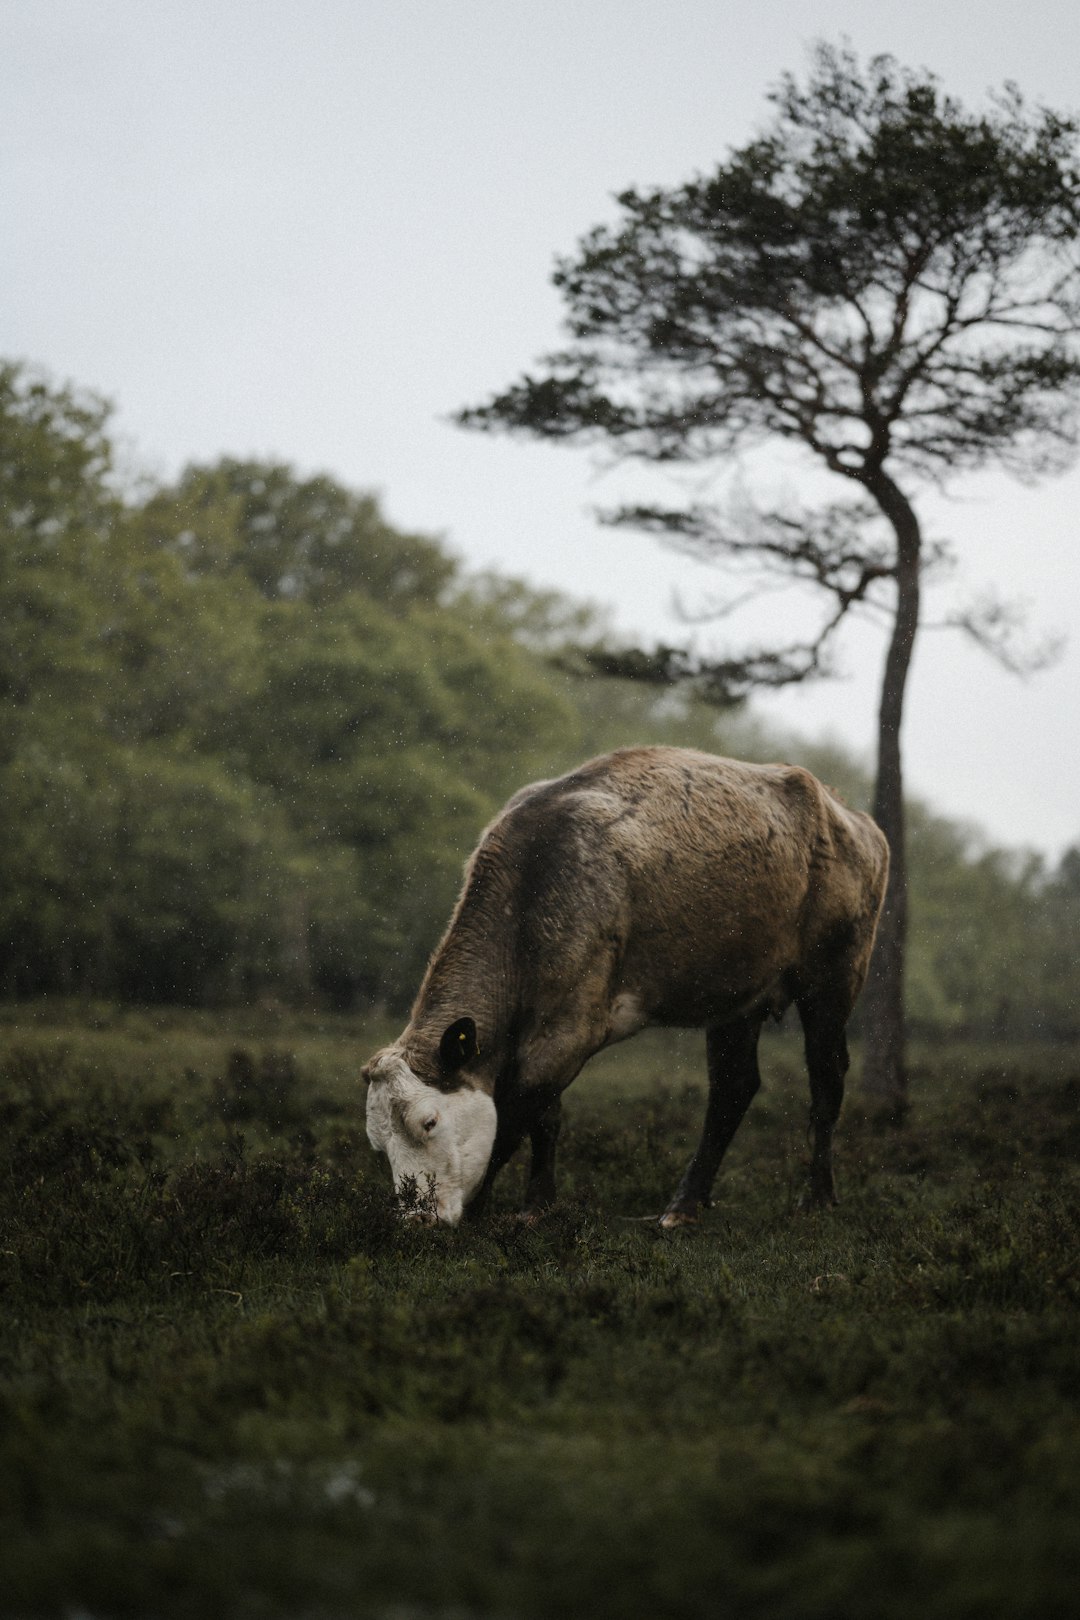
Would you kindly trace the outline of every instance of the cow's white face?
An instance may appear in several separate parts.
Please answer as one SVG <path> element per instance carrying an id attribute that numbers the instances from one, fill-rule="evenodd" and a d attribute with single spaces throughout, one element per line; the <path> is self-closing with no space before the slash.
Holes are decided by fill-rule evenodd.
<path id="1" fill-rule="evenodd" d="M 422 1199 L 433 1193 L 437 1221 L 456 1227 L 468 1202 L 476 1195 L 487 1169 L 495 1137 L 496 1111 L 492 1098 L 466 1084 L 447 1093 L 416 1078 L 398 1049 L 392 1047 L 376 1055 L 364 1071 L 369 1081 L 366 1117 L 367 1131 L 372 1147 L 388 1156 L 396 1191 L 411 1177 Z"/>

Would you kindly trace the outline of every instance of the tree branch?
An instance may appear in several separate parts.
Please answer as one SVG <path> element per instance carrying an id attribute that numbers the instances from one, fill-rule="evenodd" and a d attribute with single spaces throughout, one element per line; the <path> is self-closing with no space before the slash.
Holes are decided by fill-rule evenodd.
<path id="1" fill-rule="evenodd" d="M 1062 633 L 1045 634 L 1036 641 L 1029 638 L 1027 606 L 1012 599 L 1005 599 L 989 588 L 965 607 L 927 627 L 960 629 L 1006 670 L 1015 675 L 1026 677 L 1050 667 L 1061 657 L 1066 639 Z"/>

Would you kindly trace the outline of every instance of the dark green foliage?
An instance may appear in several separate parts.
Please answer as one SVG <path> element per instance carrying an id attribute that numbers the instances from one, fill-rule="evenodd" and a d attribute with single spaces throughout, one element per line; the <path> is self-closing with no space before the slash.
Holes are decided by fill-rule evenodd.
<path id="1" fill-rule="evenodd" d="M 1076 1039 L 1080 1032 L 1080 997 L 1077 990 L 1077 964 L 1080 960 L 1080 894 L 1069 878 L 1078 851 L 1066 851 L 1056 869 L 1049 869 L 1034 853 L 991 848 L 980 838 L 915 805 L 910 816 L 912 879 L 912 927 L 908 980 L 908 1017 L 911 1027 L 1013 1039 Z"/>
<path id="2" fill-rule="evenodd" d="M 188 573 L 199 577 L 236 575 L 252 583 L 266 600 L 308 601 L 328 605 L 354 589 L 381 603 L 400 605 L 438 601 L 455 575 L 455 564 L 439 544 L 427 536 L 406 535 L 385 522 L 373 495 L 351 493 L 326 474 L 301 480 L 290 467 L 276 463 L 242 462 L 226 456 L 212 467 L 190 467 L 175 486 L 156 491 L 144 505 L 143 516 L 149 532 L 163 548 L 179 557 Z"/>
<path id="3" fill-rule="evenodd" d="M 700 1229 L 667 1236 L 638 1218 L 661 1209 L 701 1118 L 699 1041 L 646 1036 L 596 1061 L 573 1089 L 563 1151 L 565 1200 L 537 1227 L 513 1217 L 514 1165 L 489 1220 L 451 1232 L 402 1223 L 362 1132 L 359 1062 L 384 1032 L 360 1027 L 226 1028 L 201 1019 L 118 1017 L 102 1007 L 98 1031 L 9 1020 L 0 1065 L 0 1607 L 10 1613 L 624 1616 L 999 1616 L 1070 1615 L 1080 1572 L 1073 1525 L 1080 1477 L 1080 1361 L 1076 1353 L 1080 1053 L 947 1046 L 916 1051 L 910 1127 L 886 1132 L 849 1108 L 839 1144 L 840 1209 L 808 1218 L 792 1212 L 807 1150 L 800 1054 L 785 1035 L 766 1041 L 765 1080 Z"/>
<path id="4" fill-rule="evenodd" d="M 529 594 L 521 591 L 504 617 L 495 594 L 460 587 L 455 562 L 436 541 L 392 529 L 370 496 L 351 493 L 326 476 L 304 479 L 283 465 L 233 462 L 189 469 L 176 486 L 121 496 L 112 481 L 107 407 L 6 365 L 0 369 L 0 780 L 0 994 L 76 993 L 207 1004 L 272 992 L 299 1001 L 407 1003 L 452 903 L 463 859 L 491 811 L 575 732 L 574 716 L 539 662 L 513 635 Z"/>

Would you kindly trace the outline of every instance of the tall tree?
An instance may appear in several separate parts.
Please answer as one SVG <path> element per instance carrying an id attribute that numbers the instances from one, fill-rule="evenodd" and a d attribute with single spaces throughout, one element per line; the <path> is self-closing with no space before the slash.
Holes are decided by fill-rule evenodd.
<path id="1" fill-rule="evenodd" d="M 1012 85 L 978 113 L 966 112 L 929 73 L 911 71 L 882 55 L 863 67 L 849 50 L 818 44 L 805 83 L 786 75 L 769 97 L 775 113 L 767 130 L 710 174 L 679 187 L 620 194 L 621 221 L 594 229 L 554 273 L 568 306 L 570 345 L 505 392 L 459 416 L 465 426 L 516 431 L 552 440 L 601 443 L 651 463 L 714 462 L 765 441 L 789 441 L 852 492 L 818 509 L 749 506 L 623 507 L 607 520 L 645 528 L 704 558 L 802 580 L 824 590 L 829 605 L 820 627 L 800 643 L 702 662 L 666 648 L 636 670 L 663 679 L 696 678 L 726 697 L 827 672 L 832 639 L 849 613 L 885 609 L 890 627 L 880 696 L 875 814 L 893 847 L 892 871 L 868 993 L 867 1088 L 892 1109 L 904 1104 L 903 973 L 907 899 L 900 737 L 905 688 L 920 616 L 920 581 L 941 549 L 926 542 L 915 492 L 992 463 L 1029 476 L 1064 466 L 1076 441 L 1080 319 L 1080 181 L 1075 120 L 1028 107 Z M 976 638 L 1009 661 L 1011 618 L 999 603 L 961 621 Z"/>

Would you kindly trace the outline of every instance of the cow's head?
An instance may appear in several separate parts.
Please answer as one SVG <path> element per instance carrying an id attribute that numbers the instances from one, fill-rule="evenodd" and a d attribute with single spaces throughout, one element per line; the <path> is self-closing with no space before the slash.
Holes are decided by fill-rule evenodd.
<path id="1" fill-rule="evenodd" d="M 432 1085 L 417 1077 L 408 1064 L 400 1041 L 376 1054 L 362 1071 L 368 1083 L 366 1121 L 369 1140 L 375 1149 L 388 1155 L 396 1191 L 412 1180 L 421 1200 L 433 1196 L 435 1218 L 442 1223 L 456 1227 L 468 1202 L 476 1195 L 487 1169 L 495 1137 L 497 1109 L 489 1095 L 473 1086 L 459 1071 L 477 1055 L 476 1029 L 472 1019 L 464 1018 L 449 1026 L 440 1043 L 439 1066 L 447 1086 Z"/>

